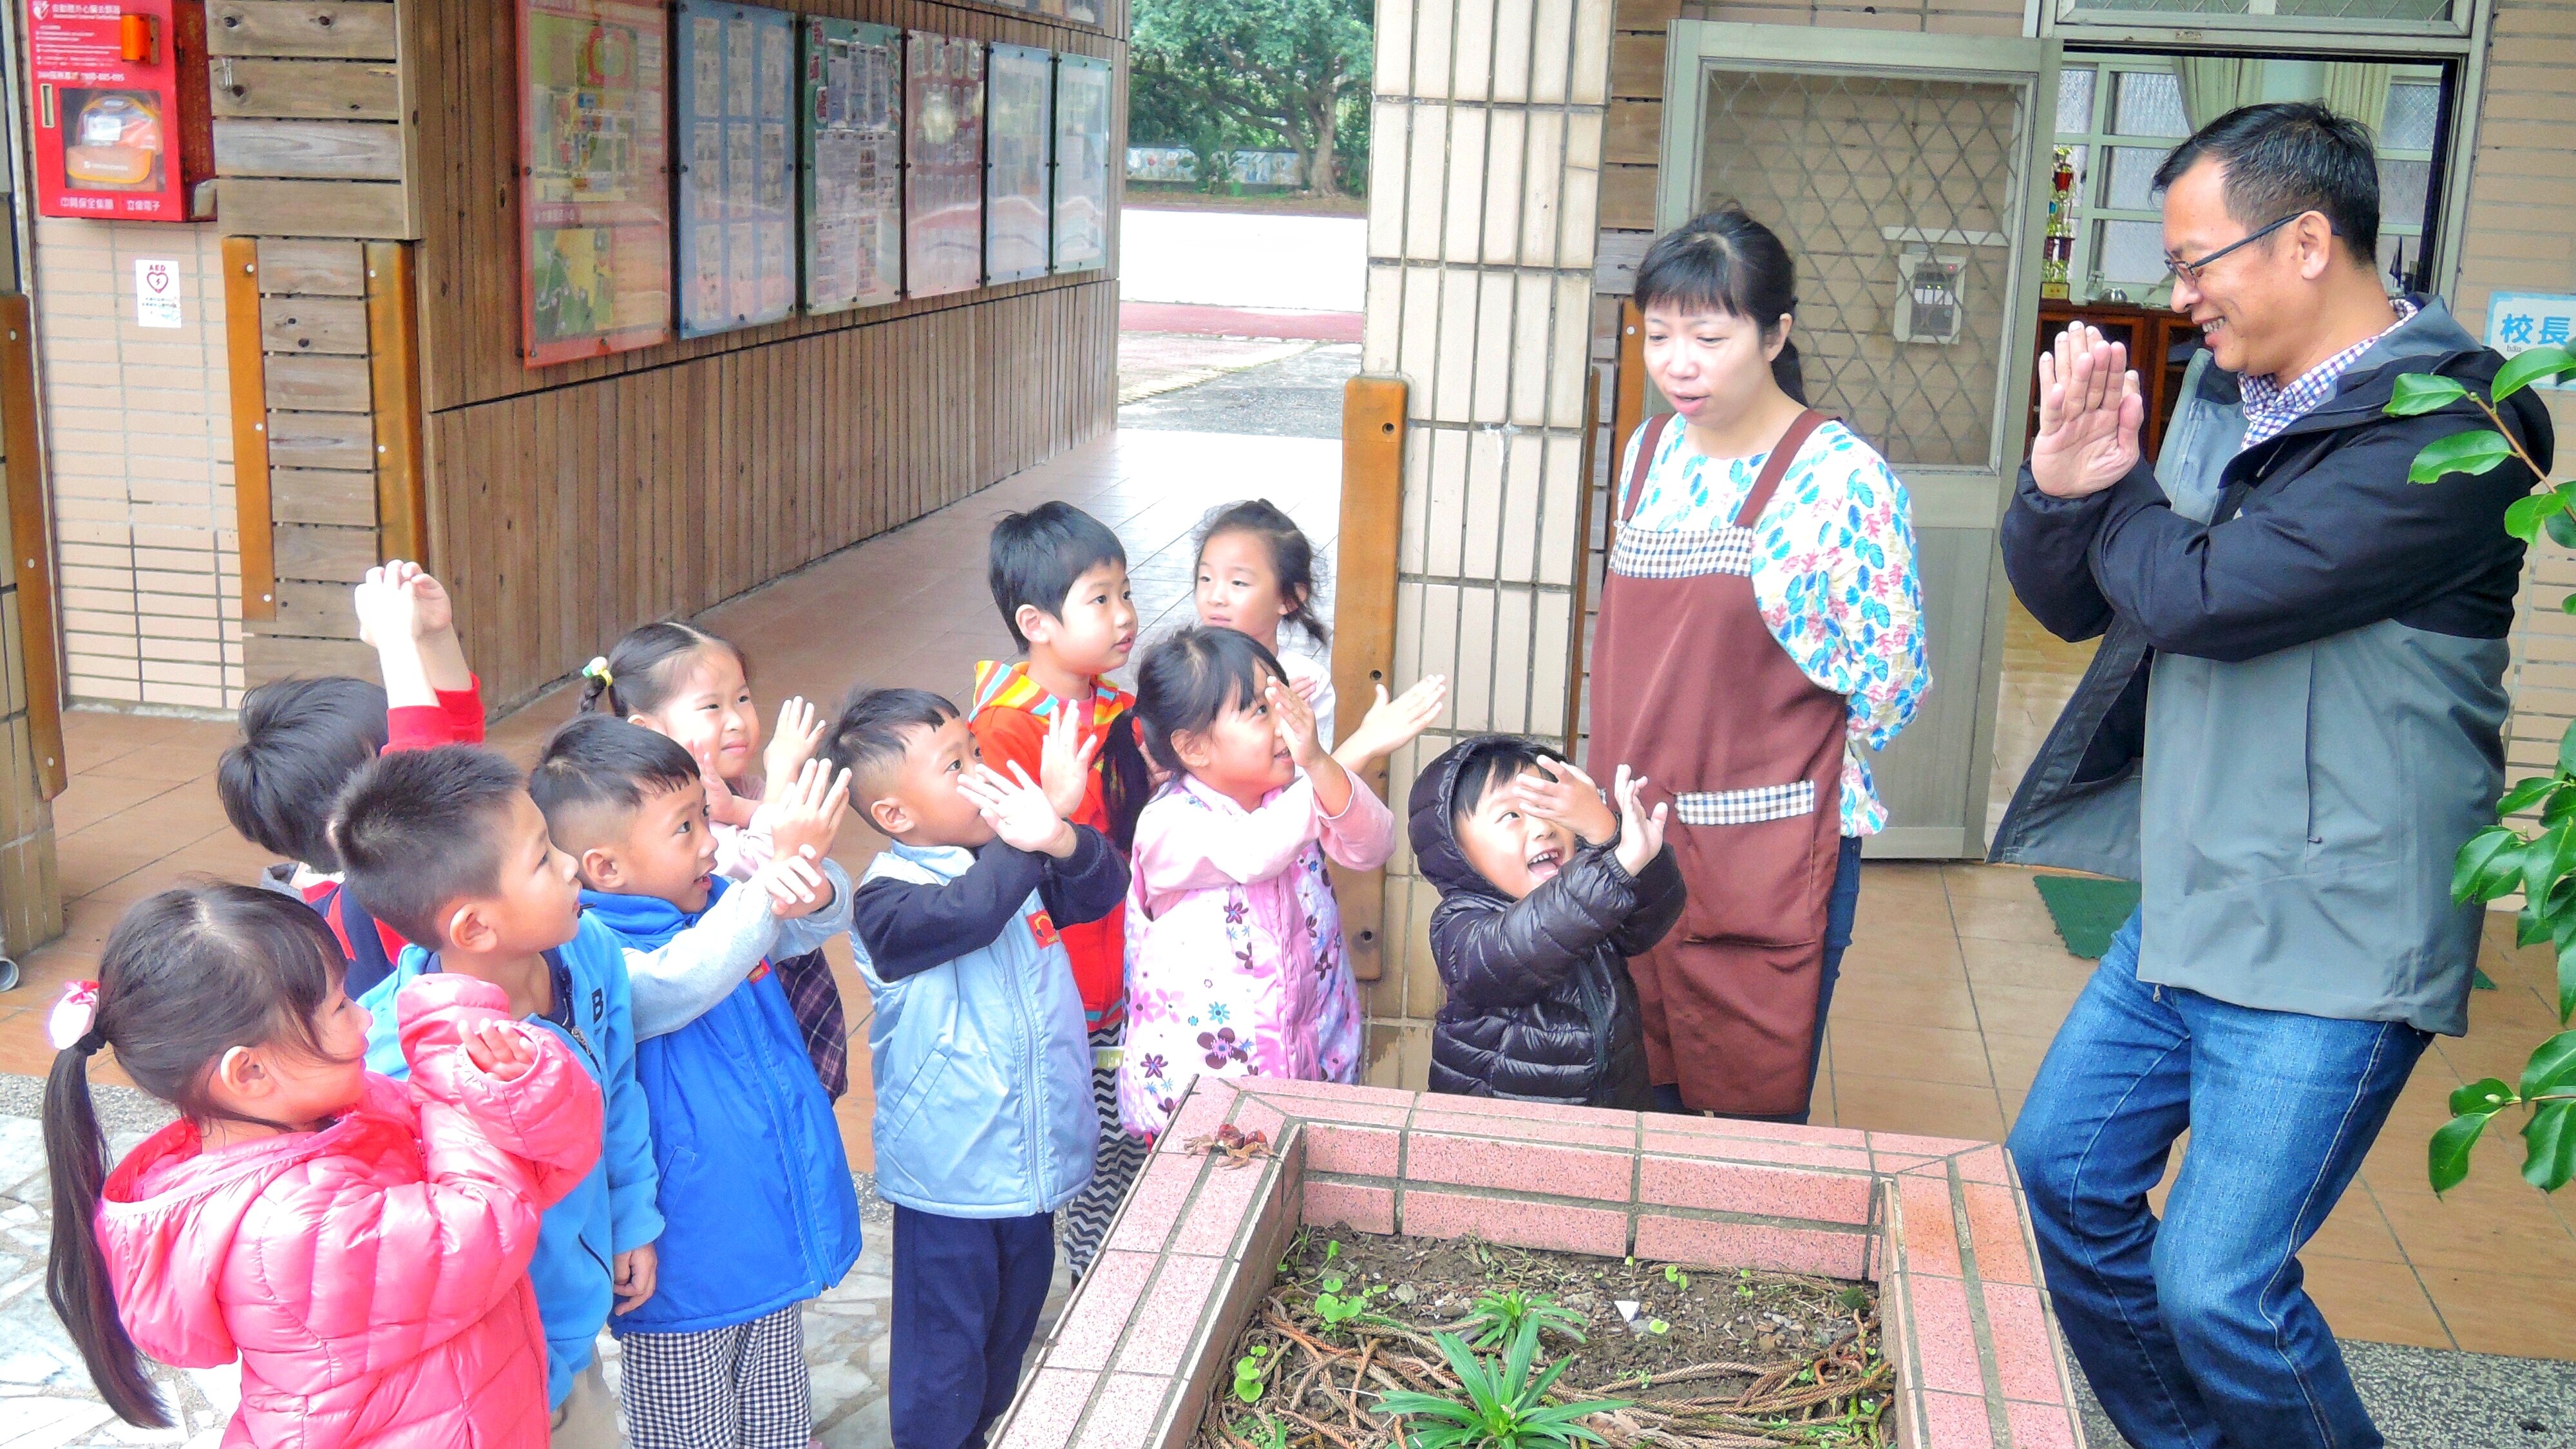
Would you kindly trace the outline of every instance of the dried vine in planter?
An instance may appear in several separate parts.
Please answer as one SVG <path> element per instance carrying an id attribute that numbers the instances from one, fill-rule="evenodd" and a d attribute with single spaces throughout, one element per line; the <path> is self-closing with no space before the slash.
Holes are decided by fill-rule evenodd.
<path id="1" fill-rule="evenodd" d="M 1404 1449 L 1396 1421 L 1373 1412 L 1379 1395 L 1406 1390 L 1456 1396 L 1462 1385 L 1431 1335 L 1455 1326 L 1407 1324 L 1376 1312 L 1329 1327 L 1309 1296 L 1290 1286 L 1270 1295 L 1233 1345 L 1238 1377 L 1258 1390 L 1252 1401 L 1222 1383 L 1213 1387 L 1200 1432 L 1200 1445 L 1214 1449 Z M 1623 1397 L 1629 1404 L 1583 1422 L 1613 1449 L 1771 1449 L 1775 1446 L 1878 1446 L 1894 1442 L 1882 1422 L 1892 1389 L 1892 1370 L 1879 1353 L 1875 1304 L 1852 1312 L 1850 1328 L 1820 1351 L 1765 1364 L 1714 1362 L 1592 1385 L 1582 1373 L 1581 1346 L 1554 1345 L 1576 1356 L 1567 1377 L 1584 1387 L 1560 1387 L 1549 1396 L 1554 1403 Z"/>

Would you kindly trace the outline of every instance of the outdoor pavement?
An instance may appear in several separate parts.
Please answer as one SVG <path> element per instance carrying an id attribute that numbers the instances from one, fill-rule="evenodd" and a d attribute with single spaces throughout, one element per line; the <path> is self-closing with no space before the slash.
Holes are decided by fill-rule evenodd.
<path id="1" fill-rule="evenodd" d="M 2509 917 L 2492 917 L 2483 965 L 2501 988 L 2472 997 L 2470 1034 L 2429 1051 L 2352 1190 L 2304 1257 L 2308 1283 L 2340 1335 L 2377 1344 L 2352 1350 L 2366 1396 L 2402 1445 L 2576 1444 L 2576 1383 L 2576 1350 L 2576 1205 L 2534 1193 L 2516 1175 L 2521 1145 L 2501 1130 L 2479 1153 L 2469 1181 L 2437 1201 L 2424 1184 L 2425 1145 L 2454 1086 L 2486 1075 L 2514 1076 L 2531 1047 L 2555 1030 L 2555 966 L 2546 951 L 2513 949 Z M 1129 426 L 905 528 L 851 549 L 711 612 L 707 622 L 745 645 L 764 705 L 794 693 L 833 702 L 854 682 L 913 685 L 965 696 L 974 660 L 1002 654 L 1007 641 L 985 590 L 983 538 L 1001 512 L 1060 496 L 1098 514 L 1125 539 L 1147 633 L 1187 619 L 1194 529 L 1211 505 L 1252 494 L 1278 500 L 1329 553 L 1338 513 L 1338 384 L 1350 366 L 1326 346 L 1255 366 L 1278 383 L 1261 412 L 1302 421 L 1254 445 L 1200 428 L 1236 412 L 1232 392 L 1264 385 L 1253 370 L 1124 409 Z M 72 711 L 65 720 L 72 786 L 55 804 L 68 933 L 25 959 L 26 984 L 0 999 L 0 1401 L 0 1449 L 149 1439 L 102 1423 L 63 1356 L 40 1285 L 45 1229 L 32 1130 L 37 1081 L 50 1065 L 41 1019 L 63 980 L 92 974 L 105 933 L 123 907 L 190 874 L 248 881 L 267 858 L 232 835 L 214 799 L 210 769 L 234 731 L 222 721 Z M 2066 954 L 2024 872 L 1968 864 L 1887 863 L 1869 865 L 1816 1101 L 1817 1121 L 1874 1129 L 1997 1139 L 2013 1118 L 2051 1036 L 2092 968 Z M 881 1445 L 883 1259 L 874 1258 L 809 1316 L 819 1418 L 834 1449 Z M 2016 612 L 2009 638 L 1997 784 L 2007 788 L 2084 661 Z M 870 1172 L 865 995 L 837 947 L 859 1081 L 838 1109 L 854 1170 Z M 493 743 L 523 759 L 572 705 L 562 689 L 496 724 Z M 207 1433 L 226 1392 L 221 1374 L 187 1378 L 204 1415 L 183 1433 Z M 882 843 L 854 827 L 835 855 L 855 874 Z M 109 1130 L 129 1134 L 151 1124 L 147 1108 L 128 1103 Z M 104 1056 L 93 1077 L 118 1080 Z"/>

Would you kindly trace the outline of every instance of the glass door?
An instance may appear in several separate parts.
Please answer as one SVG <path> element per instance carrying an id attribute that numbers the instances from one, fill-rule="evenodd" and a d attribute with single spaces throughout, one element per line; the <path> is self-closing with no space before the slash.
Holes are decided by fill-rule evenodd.
<path id="1" fill-rule="evenodd" d="M 2059 52 L 2055 40 L 1951 37 L 1683 20 L 1671 26 L 1657 222 L 1660 230 L 1733 200 L 1779 233 L 1800 266 L 1796 335 L 1811 401 L 1881 451 L 1909 489 L 1917 535 L 1934 685 L 1909 729 L 1872 766 L 1892 824 L 1869 845 L 1872 856 L 1982 857 L 2006 595 L 1995 528 L 2020 465 L 2038 304 Z"/>

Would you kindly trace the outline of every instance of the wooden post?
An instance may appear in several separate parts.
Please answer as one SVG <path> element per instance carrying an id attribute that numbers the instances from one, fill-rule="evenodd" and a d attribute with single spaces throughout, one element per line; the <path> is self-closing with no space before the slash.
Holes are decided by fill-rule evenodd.
<path id="1" fill-rule="evenodd" d="M 411 244 L 379 241 L 366 243 L 368 337 L 374 406 L 379 557 L 425 562 L 428 542 L 427 510 L 422 475 L 422 418 L 419 371 L 419 342 Z"/>
<path id="2" fill-rule="evenodd" d="M 59 642 L 46 502 L 46 475 L 39 437 L 31 305 L 27 295 L 0 295 L 0 460 L 5 460 L 6 501 L 12 542 L 31 741 L 40 791 L 48 801 L 60 795 L 67 783 L 67 764 L 62 732 Z"/>
<path id="3" fill-rule="evenodd" d="M 1407 385 L 1402 379 L 1361 376 L 1345 385 L 1341 508 L 1333 598 L 1334 678 L 1339 714 L 1345 730 L 1369 709 L 1379 685 L 1390 685 L 1394 659 L 1401 497 Z M 1333 873 L 1349 959 L 1356 979 L 1375 982 L 1384 972 L 1385 871 L 1353 872 L 1335 865 Z M 1384 798 L 1388 771 L 1382 762 L 1369 771 L 1367 784 Z"/>
<path id="4" fill-rule="evenodd" d="M 232 421 L 242 615 L 246 621 L 273 621 L 277 612 L 267 424 L 268 412 L 256 240 L 247 236 L 228 236 L 222 239 L 228 373 Z"/>

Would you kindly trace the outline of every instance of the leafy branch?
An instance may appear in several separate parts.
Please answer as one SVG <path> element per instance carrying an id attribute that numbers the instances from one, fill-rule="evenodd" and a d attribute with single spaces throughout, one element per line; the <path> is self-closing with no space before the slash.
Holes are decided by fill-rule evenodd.
<path id="1" fill-rule="evenodd" d="M 2470 837 L 2455 857 L 2451 896 L 2456 904 L 2487 904 L 2520 890 L 2525 900 L 2516 920 L 2518 945 L 2551 944 L 2557 953 L 2559 1031 L 2532 1051 L 2515 1085 L 2492 1077 L 2460 1087 L 2450 1097 L 2451 1120 L 2434 1133 L 2428 1147 L 2428 1176 L 2437 1194 L 2464 1181 L 2473 1150 L 2491 1120 L 2508 1109 L 2525 1108 L 2523 1178 L 2544 1192 L 2554 1192 L 2576 1177 L 2576 1031 L 2565 1029 L 2576 1012 L 2576 724 L 2562 738 L 2553 773 L 2519 780 L 2496 803 L 2498 822 Z M 2542 486 L 2506 508 L 2505 530 L 2529 544 L 2544 530 L 2561 546 L 2576 547 L 2576 480 L 2549 486 L 2546 471 L 2504 424 L 2498 408 L 2512 395 L 2532 385 L 2576 373 L 2576 354 L 2555 345 L 2526 350 L 2504 363 L 2484 396 L 2456 379 L 2433 374 L 2403 374 L 2385 411 L 2392 416 L 2419 416 L 2470 405 L 2492 426 L 2443 436 L 2420 450 L 2409 469 L 2410 481 L 2426 485 L 2453 473 L 2481 476 L 2511 459 L 2520 462 Z M 2537 809 L 2538 830 L 2530 834 L 2506 821 Z M 2576 595 L 2569 595 L 2560 608 L 2576 614 Z"/>

